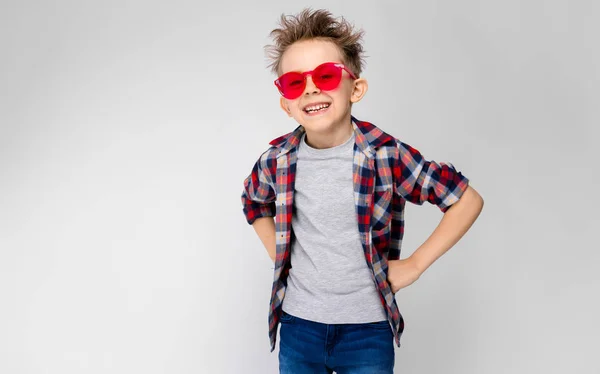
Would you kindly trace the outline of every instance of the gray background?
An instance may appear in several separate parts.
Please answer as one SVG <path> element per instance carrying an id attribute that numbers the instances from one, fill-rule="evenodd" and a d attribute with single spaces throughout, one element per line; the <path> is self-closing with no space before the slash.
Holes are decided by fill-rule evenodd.
<path id="1" fill-rule="evenodd" d="M 267 319 L 272 273 L 270 258 L 241 212 L 242 182 L 270 140 L 297 127 L 282 111 L 262 49 L 280 14 L 296 12 L 306 5 L 325 7 L 364 28 L 370 90 L 353 111 L 358 118 L 372 122 L 421 151 L 429 159 L 452 162 L 484 197 L 486 205 L 478 221 L 461 241 L 396 298 L 407 323 L 402 347 L 396 349 L 396 373 L 600 373 L 598 358 L 600 254 L 591 228 L 598 229 L 598 154 L 599 90 L 598 1 L 346 1 L 298 2 L 275 1 L 249 2 L 63 1 L 2 1 L 0 12 L 0 373 L 276 373 L 278 349 L 269 353 Z M 443 216 L 436 207 L 428 205 L 407 207 L 403 259 L 424 241 Z"/>

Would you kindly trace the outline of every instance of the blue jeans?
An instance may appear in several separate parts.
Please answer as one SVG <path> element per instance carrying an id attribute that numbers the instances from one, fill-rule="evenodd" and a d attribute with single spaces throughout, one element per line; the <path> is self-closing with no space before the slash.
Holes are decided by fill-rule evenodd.
<path id="1" fill-rule="evenodd" d="M 280 333 L 279 370 L 280 374 L 331 374 L 334 370 L 338 374 L 393 374 L 395 355 L 392 329 L 388 321 L 354 324 L 325 324 L 304 319 L 289 314 L 282 310 L 280 320 Z"/>

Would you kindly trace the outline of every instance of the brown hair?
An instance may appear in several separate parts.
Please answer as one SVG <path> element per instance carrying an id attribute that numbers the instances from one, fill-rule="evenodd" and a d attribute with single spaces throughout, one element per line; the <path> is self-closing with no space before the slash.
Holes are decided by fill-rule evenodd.
<path id="1" fill-rule="evenodd" d="M 314 10 L 306 8 L 296 15 L 288 15 L 282 14 L 279 25 L 282 27 L 271 30 L 269 36 L 274 38 L 275 44 L 265 46 L 266 55 L 271 61 L 268 66 L 274 74 L 279 74 L 283 53 L 295 42 L 314 39 L 324 40 L 333 42 L 340 50 L 343 62 L 359 78 L 364 64 L 363 48 L 360 42 L 364 33 L 363 29 L 354 32 L 353 26 L 342 17 L 338 20 L 332 16 L 330 12 L 324 9 Z"/>

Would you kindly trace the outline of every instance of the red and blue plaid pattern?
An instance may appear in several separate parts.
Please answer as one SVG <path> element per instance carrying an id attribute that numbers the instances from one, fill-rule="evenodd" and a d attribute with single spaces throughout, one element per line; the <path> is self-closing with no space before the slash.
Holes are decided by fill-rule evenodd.
<path id="1" fill-rule="evenodd" d="M 388 134 L 369 122 L 361 121 L 352 116 L 355 139 L 353 165 L 354 199 L 361 241 L 372 277 L 379 291 L 381 301 L 393 330 L 396 344 L 400 347 L 400 337 L 404 329 L 404 320 L 399 310 L 387 279 L 388 261 L 399 259 L 404 229 L 404 206 L 406 201 L 419 205 L 427 201 L 445 212 L 458 200 L 467 188 L 469 180 L 448 163 L 438 163 L 426 160 L 417 150 Z M 261 155 L 255 164 L 250 175 L 245 179 L 242 197 L 243 211 L 249 225 L 259 217 L 274 216 L 276 233 L 276 256 L 268 320 L 271 352 L 275 349 L 277 330 L 290 267 L 290 244 L 293 233 L 292 226 L 293 198 L 298 145 L 305 130 L 302 126 L 298 126 L 295 130 L 270 142 L 271 147 Z"/>

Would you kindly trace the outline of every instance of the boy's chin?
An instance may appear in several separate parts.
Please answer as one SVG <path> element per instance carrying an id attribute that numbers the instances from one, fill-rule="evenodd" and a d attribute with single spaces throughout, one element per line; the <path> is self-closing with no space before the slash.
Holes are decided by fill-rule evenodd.
<path id="1" fill-rule="evenodd" d="M 301 123 L 306 130 L 317 133 L 320 132 L 326 133 L 332 130 L 336 127 L 331 119 L 327 119 L 323 118 L 318 120 L 314 119 L 308 121 L 304 121 Z"/>

